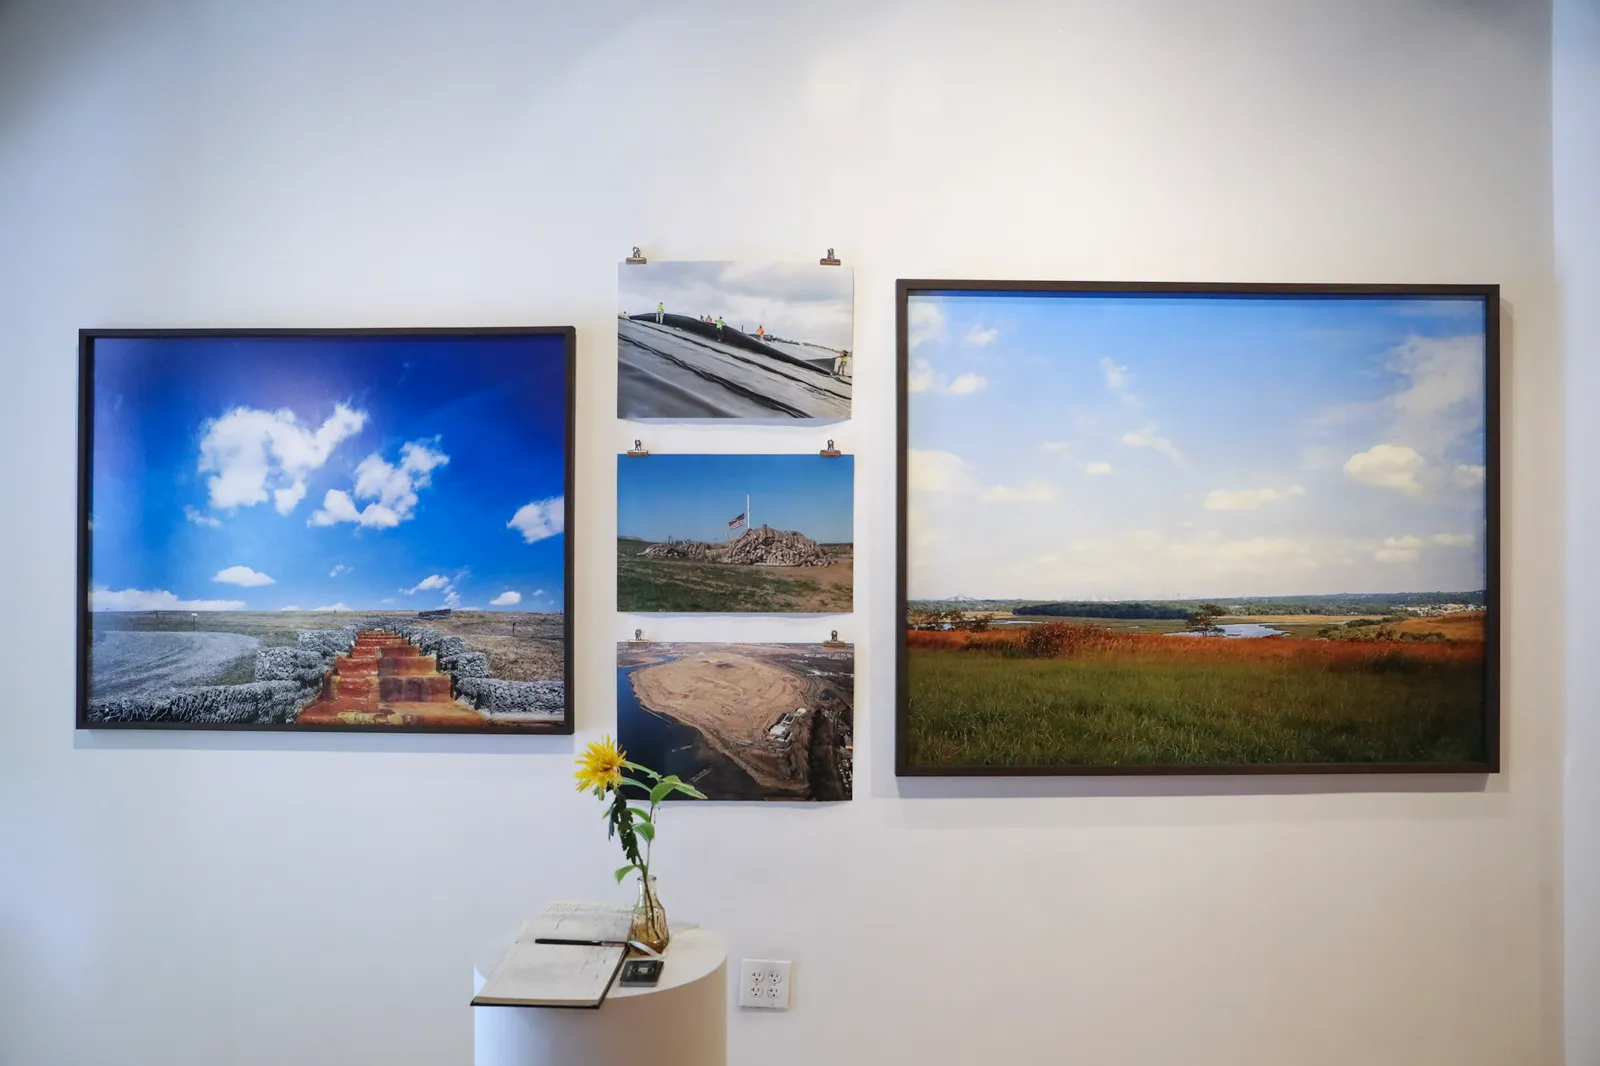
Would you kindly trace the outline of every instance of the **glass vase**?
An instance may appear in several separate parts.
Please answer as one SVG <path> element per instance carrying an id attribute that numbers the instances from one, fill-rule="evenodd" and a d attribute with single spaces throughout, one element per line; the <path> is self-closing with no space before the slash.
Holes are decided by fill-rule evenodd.
<path id="1" fill-rule="evenodd" d="M 647 879 L 640 877 L 639 882 L 638 897 L 632 913 L 629 938 L 645 945 L 659 953 L 665 951 L 670 939 L 666 914 L 656 894 L 656 878 L 652 876 Z"/>

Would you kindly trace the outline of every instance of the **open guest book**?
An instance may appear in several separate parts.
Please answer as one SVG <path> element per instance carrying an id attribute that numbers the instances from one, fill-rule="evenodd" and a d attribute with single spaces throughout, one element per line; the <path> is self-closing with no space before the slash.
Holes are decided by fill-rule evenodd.
<path id="1" fill-rule="evenodd" d="M 579 901 L 558 901 L 547 904 L 539 914 L 525 922 L 518 938 L 472 1000 L 473 1006 L 508 1006 L 598 1008 L 614 983 L 627 953 L 627 936 L 631 922 L 630 905 Z"/>

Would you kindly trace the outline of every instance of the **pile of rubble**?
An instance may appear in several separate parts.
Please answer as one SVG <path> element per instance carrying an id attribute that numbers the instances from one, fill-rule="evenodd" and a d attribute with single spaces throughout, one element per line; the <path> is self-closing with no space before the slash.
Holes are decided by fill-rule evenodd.
<path id="1" fill-rule="evenodd" d="M 748 530 L 727 549 L 724 561 L 732 564 L 806 567 L 828 565 L 831 560 L 822 547 L 814 541 L 795 531 L 774 530 L 766 526 Z"/>
<path id="2" fill-rule="evenodd" d="M 652 544 L 641 553 L 645 558 L 706 561 L 710 560 L 711 546 L 704 542 L 696 541 L 671 541 Z"/>

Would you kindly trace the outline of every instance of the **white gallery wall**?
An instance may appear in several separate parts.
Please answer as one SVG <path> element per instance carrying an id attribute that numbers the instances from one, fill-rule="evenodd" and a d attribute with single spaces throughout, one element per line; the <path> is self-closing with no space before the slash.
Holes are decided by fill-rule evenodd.
<path id="1" fill-rule="evenodd" d="M 571 790 L 573 747 L 614 726 L 614 642 L 639 623 L 614 616 L 615 454 L 639 434 L 615 420 L 615 263 L 635 243 L 655 258 L 815 259 L 830 244 L 856 272 L 856 419 L 829 434 L 857 455 L 857 613 L 836 623 L 858 646 L 857 798 L 850 804 L 673 807 L 663 828 L 659 870 L 668 911 L 724 930 L 736 953 L 796 960 L 795 1010 L 731 1018 L 733 1063 L 1035 1062 L 1332 1066 L 1557 1064 L 1562 1054 L 1563 409 L 1552 190 L 1550 8 L 1512 0 L 1123 0 L 1115 3 L 609 2 L 14 0 L 0 4 L 0 582 L 7 674 L 0 714 L 0 1064 L 440 1064 L 469 1062 L 471 954 L 548 897 L 607 894 L 614 858 L 590 798 Z M 1505 773 L 1484 778 L 1293 778 L 899 782 L 893 777 L 893 279 L 939 277 L 1502 283 L 1505 297 Z M 72 727 L 76 329 L 87 326 L 339 326 L 572 324 L 579 328 L 577 738 L 78 733 Z M 824 434 L 690 428 L 653 433 L 658 450 L 814 450 Z M 661 636 L 815 639 L 815 621 L 681 622 Z M 1594 419 L 1583 408 L 1569 437 L 1593 451 Z"/>
<path id="2" fill-rule="evenodd" d="M 1566 1061 L 1571 1066 L 1600 1062 L 1600 838 L 1600 776 L 1593 770 L 1600 760 L 1600 662 L 1583 651 L 1600 641 L 1600 623 L 1591 608 L 1600 592 L 1600 573 L 1593 550 L 1600 527 L 1600 429 L 1593 414 L 1600 395 L 1600 228 L 1600 3 L 1595 0 L 1556 0 L 1553 21 L 1554 213 L 1565 385 L 1567 574 L 1566 579 L 1566 633 L 1572 652 L 1567 661 L 1564 826 L 1564 920 Z"/>

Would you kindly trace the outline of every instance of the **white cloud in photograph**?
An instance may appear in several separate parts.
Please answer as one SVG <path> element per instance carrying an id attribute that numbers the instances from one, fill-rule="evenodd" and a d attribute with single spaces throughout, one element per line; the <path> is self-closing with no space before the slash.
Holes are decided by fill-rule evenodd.
<path id="1" fill-rule="evenodd" d="M 1040 481 L 1032 481 L 1020 487 L 997 485 L 984 489 L 980 495 L 980 499 L 985 502 L 1014 502 L 1034 504 L 1046 504 L 1055 502 L 1059 497 L 1059 490 L 1051 484 Z"/>
<path id="2" fill-rule="evenodd" d="M 1086 462 L 1083 466 L 1083 472 L 1087 475 L 1093 477 L 1105 476 L 1111 473 L 1113 468 L 1111 463 L 1103 461 Z"/>
<path id="3" fill-rule="evenodd" d="M 968 331 L 965 336 L 966 343 L 978 347 L 985 347 L 994 343 L 999 337 L 998 329 L 974 324 Z"/>
<path id="4" fill-rule="evenodd" d="M 328 578 L 336 578 L 342 574 L 349 572 L 352 568 L 341 563 L 336 565 L 329 571 Z"/>
<path id="5" fill-rule="evenodd" d="M 518 509 L 506 524 L 508 528 L 518 531 L 522 536 L 525 543 L 532 544 L 560 534 L 564 532 L 565 506 L 564 496 L 557 496 L 542 500 L 529 502 Z"/>
<path id="6" fill-rule="evenodd" d="M 909 485 L 912 490 L 925 493 L 942 493 L 962 491 L 971 487 L 972 481 L 967 464 L 958 456 L 946 451 L 912 449 L 908 454 Z"/>
<path id="7" fill-rule="evenodd" d="M 205 474 L 210 506 L 221 511 L 250 506 L 272 499 L 278 513 L 288 515 L 306 494 L 306 477 L 323 466 L 339 444 L 362 430 L 368 415 L 339 402 L 330 416 L 314 429 L 301 423 L 295 413 L 285 408 L 272 412 L 240 406 L 203 425 L 198 472 Z"/>
<path id="8" fill-rule="evenodd" d="M 442 575 L 433 574 L 424 578 L 416 585 L 408 589 L 399 590 L 408 595 L 413 595 L 419 592 L 440 590 L 449 587 L 451 583 L 449 579 Z"/>
<path id="9" fill-rule="evenodd" d="M 1411 447 L 1384 443 L 1375 445 L 1366 451 L 1351 456 L 1344 465 L 1344 472 L 1357 481 L 1370 485 L 1407 492 L 1416 492 L 1422 487 L 1416 477 L 1424 465 L 1424 458 Z"/>
<path id="10" fill-rule="evenodd" d="M 239 610 L 245 608 L 245 602 L 240 600 L 185 600 L 166 590 L 112 589 L 96 586 L 90 593 L 90 609 L 94 611 L 187 611 L 191 612 Z"/>
<path id="11" fill-rule="evenodd" d="M 920 300 L 913 300 L 910 304 L 907 323 L 909 348 L 913 351 L 926 343 L 943 339 L 946 334 L 947 322 L 945 315 L 936 303 Z"/>
<path id="12" fill-rule="evenodd" d="M 1149 449 L 1166 456 L 1174 463 L 1182 465 L 1184 458 L 1172 441 L 1160 435 L 1155 424 L 1151 423 L 1138 430 L 1125 433 L 1121 438 L 1121 443 L 1128 446 Z"/>
<path id="13" fill-rule="evenodd" d="M 391 464 L 376 453 L 369 454 L 355 469 L 352 491 L 330 490 L 324 495 L 322 508 L 313 512 L 307 525 L 322 526 L 351 523 L 364 528 L 392 528 L 412 517 L 419 498 L 418 493 L 431 484 L 432 471 L 449 463 L 449 456 L 437 449 L 438 439 L 412 441 L 402 445 L 399 464 Z M 358 509 L 354 500 L 371 501 Z"/>
<path id="14" fill-rule="evenodd" d="M 268 575 L 254 570 L 248 566 L 234 565 L 220 571 L 212 578 L 214 582 L 237 585 L 244 587 L 256 587 L 274 584 L 274 579 Z"/>
<path id="15" fill-rule="evenodd" d="M 986 387 L 989 381 L 983 376 L 973 372 L 962 373 L 952 380 L 944 374 L 937 372 L 926 360 L 914 360 L 908 369 L 907 385 L 909 392 L 923 392 L 930 391 L 957 396 L 969 395 Z"/>
<path id="16" fill-rule="evenodd" d="M 1480 336 L 1425 337 L 1411 336 L 1392 350 L 1385 368 L 1405 379 L 1406 385 L 1387 400 L 1396 413 L 1393 439 L 1411 446 L 1426 455 L 1441 455 L 1466 434 L 1483 426 L 1484 344 Z"/>
<path id="17" fill-rule="evenodd" d="M 698 317 L 723 317 L 731 327 L 753 334 L 760 325 L 767 335 L 839 349 L 853 349 L 853 271 L 849 266 L 825 267 L 815 263 L 720 261 L 680 261 L 618 266 L 618 313 L 631 315 L 655 312 L 659 303 L 669 313 Z"/>
<path id="18" fill-rule="evenodd" d="M 1129 380 L 1127 367 L 1116 363 L 1108 357 L 1100 357 L 1099 364 L 1107 387 L 1116 393 L 1126 389 Z"/>
<path id="19" fill-rule="evenodd" d="M 1416 560 L 1425 543 L 1419 537 L 1407 535 L 1406 536 L 1385 538 L 1381 546 L 1374 554 L 1374 558 L 1378 563 L 1391 564 L 1408 563 Z"/>
<path id="20" fill-rule="evenodd" d="M 1233 511 L 1253 511 L 1272 503 L 1284 502 L 1305 494 L 1305 488 L 1300 485 L 1294 485 L 1282 491 L 1272 488 L 1237 490 L 1214 490 L 1207 494 L 1203 506 L 1208 510 Z"/>
<path id="21" fill-rule="evenodd" d="M 521 603 L 522 597 L 519 592 L 512 590 L 507 590 L 496 596 L 489 601 L 491 606 L 513 606 Z"/>
<path id="22" fill-rule="evenodd" d="M 185 505 L 184 510 L 185 517 L 188 522 L 208 528 L 220 528 L 222 523 L 219 519 L 205 514 L 191 505 Z"/>

